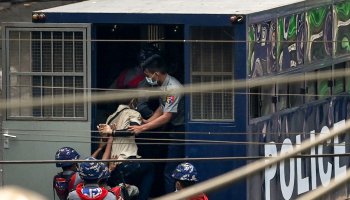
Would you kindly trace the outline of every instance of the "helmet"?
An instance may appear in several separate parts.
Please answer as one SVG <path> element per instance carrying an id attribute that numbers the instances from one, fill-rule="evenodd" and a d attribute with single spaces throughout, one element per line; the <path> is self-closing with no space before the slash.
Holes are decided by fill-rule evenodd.
<path id="1" fill-rule="evenodd" d="M 190 181 L 198 182 L 197 175 L 197 171 L 195 167 L 192 164 L 188 163 L 182 163 L 177 166 L 172 175 L 173 178 L 177 180 Z"/>
<path id="2" fill-rule="evenodd" d="M 102 169 L 102 172 L 101 179 L 108 179 L 110 176 L 109 168 L 108 167 L 105 163 L 101 162 L 100 164 Z"/>
<path id="3" fill-rule="evenodd" d="M 92 157 L 89 157 L 85 159 L 87 162 L 82 162 L 79 167 L 78 172 L 79 170 L 79 175 L 82 179 L 87 180 L 97 180 L 101 178 L 103 174 L 103 169 L 104 169 L 100 162 L 88 162 L 90 160 L 96 160 L 96 159 Z"/>
<path id="4" fill-rule="evenodd" d="M 157 59 L 161 59 L 161 54 L 159 48 L 153 45 L 145 45 L 141 50 L 138 56 L 138 59 L 140 67 L 144 70 L 145 66 L 146 66 L 152 62 L 153 61 Z"/>
<path id="5" fill-rule="evenodd" d="M 79 159 L 80 156 L 78 152 L 72 148 L 70 147 L 62 147 L 56 152 L 55 156 L 55 160 L 74 160 Z M 67 167 L 73 165 L 73 163 L 67 162 L 63 163 L 56 163 L 56 167 Z"/>

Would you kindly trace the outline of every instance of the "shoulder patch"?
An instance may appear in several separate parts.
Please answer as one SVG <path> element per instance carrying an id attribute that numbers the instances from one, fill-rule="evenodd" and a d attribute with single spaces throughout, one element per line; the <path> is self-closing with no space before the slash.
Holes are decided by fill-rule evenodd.
<path id="1" fill-rule="evenodd" d="M 175 101 L 175 96 L 166 96 L 166 103 L 169 104 L 173 104 Z"/>

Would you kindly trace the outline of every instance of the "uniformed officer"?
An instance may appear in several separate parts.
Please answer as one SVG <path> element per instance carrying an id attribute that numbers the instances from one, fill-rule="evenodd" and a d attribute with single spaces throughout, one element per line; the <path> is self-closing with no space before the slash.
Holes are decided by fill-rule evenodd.
<path id="1" fill-rule="evenodd" d="M 184 131 L 184 105 L 182 96 L 173 92 L 177 89 L 183 87 L 177 79 L 168 74 L 163 60 L 158 49 L 155 46 L 151 45 L 142 49 L 140 55 L 140 65 L 144 72 L 146 80 L 150 85 L 159 86 L 162 91 L 167 91 L 166 95 L 161 96 L 159 100 L 160 105 L 149 119 L 143 121 L 144 123 L 139 126 L 130 126 L 129 130 L 137 135 L 137 134 L 166 125 L 170 133 L 169 135 L 170 139 L 180 139 L 176 141 L 183 142 L 184 140 L 184 134 L 180 133 Z M 179 164 L 175 162 L 170 162 L 166 164 L 164 171 L 165 179 L 165 191 L 168 193 L 174 191 L 174 181 L 171 176 L 173 169 Z M 168 158 L 184 158 L 184 145 L 168 145 Z"/>

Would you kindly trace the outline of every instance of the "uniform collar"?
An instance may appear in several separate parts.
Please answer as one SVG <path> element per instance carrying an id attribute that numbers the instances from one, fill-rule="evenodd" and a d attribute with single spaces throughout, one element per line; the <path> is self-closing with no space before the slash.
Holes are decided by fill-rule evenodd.
<path id="1" fill-rule="evenodd" d="M 165 79 L 162 84 L 161 87 L 163 87 L 167 86 L 170 80 L 170 75 L 167 74 Z"/>

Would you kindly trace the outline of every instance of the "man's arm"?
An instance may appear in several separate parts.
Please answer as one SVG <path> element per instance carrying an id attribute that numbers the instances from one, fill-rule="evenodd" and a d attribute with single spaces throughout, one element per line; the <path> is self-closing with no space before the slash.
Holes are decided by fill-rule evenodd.
<path id="1" fill-rule="evenodd" d="M 172 116 L 173 113 L 169 112 L 166 112 L 162 114 L 162 115 L 155 119 L 149 122 L 150 123 L 143 124 L 139 126 L 130 126 L 128 130 L 137 135 L 138 134 L 142 132 L 154 129 L 162 126 L 166 124 L 171 120 Z"/>
<path id="2" fill-rule="evenodd" d="M 109 136 L 106 147 L 104 153 L 102 157 L 102 160 L 110 159 L 111 157 L 110 158 L 111 152 L 113 141 L 113 137 Z"/>
<path id="3" fill-rule="evenodd" d="M 148 120 L 143 120 L 144 123 L 148 123 L 158 118 L 159 117 L 163 114 L 161 106 L 159 106 L 153 114 Z"/>
<path id="4" fill-rule="evenodd" d="M 100 133 L 103 135 L 105 135 L 115 137 L 128 137 L 133 135 L 135 135 L 128 130 L 128 129 L 119 130 L 117 131 L 112 129 L 115 129 L 115 126 L 111 125 L 112 126 L 104 124 L 99 124 L 98 128 Z M 130 125 L 133 126 L 138 126 L 139 124 L 135 122 L 130 122 Z"/>
<path id="5" fill-rule="evenodd" d="M 95 151 L 91 156 L 91 157 L 96 158 L 97 158 L 100 153 L 104 148 L 106 144 L 105 140 L 104 142 L 102 137 L 99 142 L 99 146 L 98 147 Z"/>

